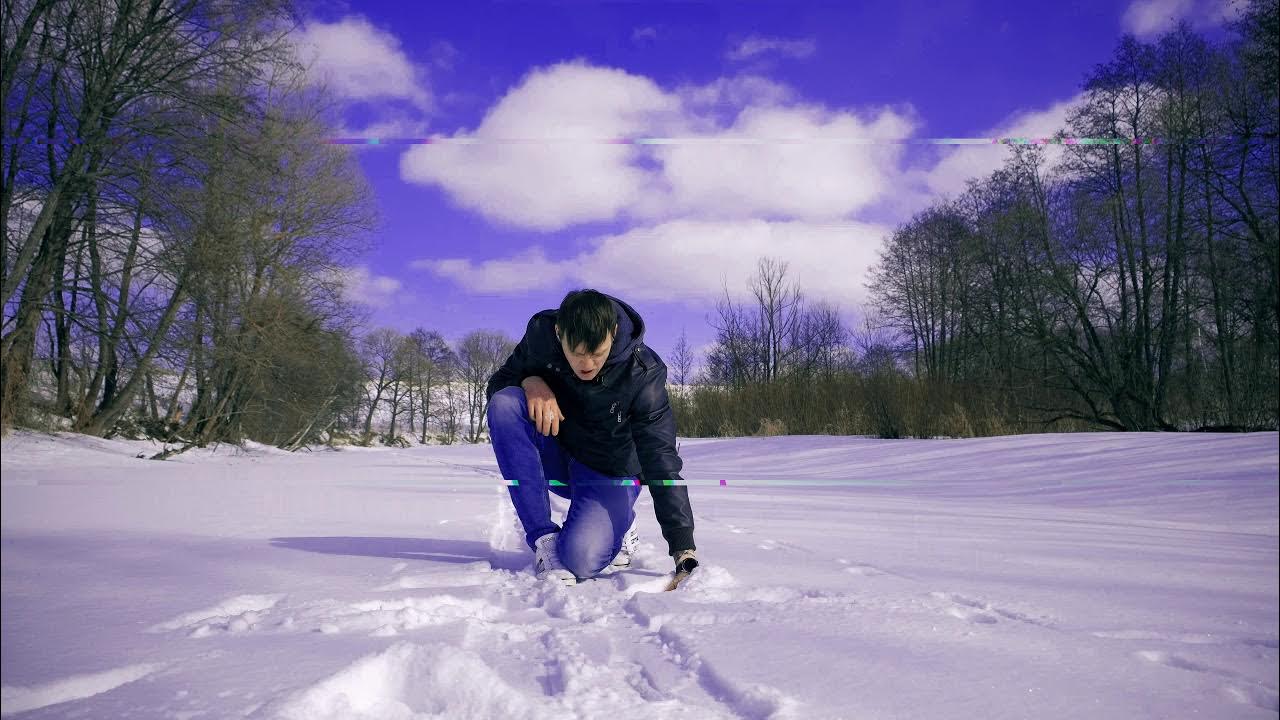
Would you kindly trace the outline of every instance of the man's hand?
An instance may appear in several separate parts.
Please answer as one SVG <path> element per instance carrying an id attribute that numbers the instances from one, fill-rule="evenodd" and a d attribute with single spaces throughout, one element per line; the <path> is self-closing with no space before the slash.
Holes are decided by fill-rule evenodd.
<path id="1" fill-rule="evenodd" d="M 559 423 L 565 419 L 560 410 L 556 397 L 545 381 L 537 376 L 531 376 L 524 379 L 521 384 L 525 392 L 530 420 L 534 423 L 538 431 L 545 436 L 550 435 L 558 435 Z"/>

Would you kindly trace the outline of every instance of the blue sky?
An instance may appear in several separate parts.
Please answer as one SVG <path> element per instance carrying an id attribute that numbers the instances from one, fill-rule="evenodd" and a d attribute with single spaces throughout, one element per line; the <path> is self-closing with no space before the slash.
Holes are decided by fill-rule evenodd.
<path id="1" fill-rule="evenodd" d="M 740 293 L 759 256 L 783 258 L 810 298 L 838 304 L 851 325 L 860 318 L 864 277 L 885 235 L 917 208 L 1000 165 L 1005 149 L 884 143 L 852 145 L 835 140 L 1047 136 L 1059 129 L 1086 73 L 1107 58 L 1125 31 L 1150 39 L 1182 18 L 1212 36 L 1220 32 L 1231 0 L 1084 0 L 1054 3 L 996 2 L 420 2 L 319 2 L 309 6 L 294 40 L 313 75 L 339 99 L 339 137 L 447 137 L 446 144 L 365 146 L 354 150 L 371 185 L 381 218 L 370 251 L 350 273 L 350 295 L 368 308 L 373 323 L 406 331 L 423 326 L 454 340 L 472 329 L 493 328 L 518 338 L 533 311 L 554 306 L 571 287 L 594 287 L 630 301 L 647 318 L 649 345 L 666 356 L 683 328 L 696 348 L 712 341 L 707 317 L 724 288 Z M 603 139 L 679 138 L 669 145 L 619 145 Z"/>

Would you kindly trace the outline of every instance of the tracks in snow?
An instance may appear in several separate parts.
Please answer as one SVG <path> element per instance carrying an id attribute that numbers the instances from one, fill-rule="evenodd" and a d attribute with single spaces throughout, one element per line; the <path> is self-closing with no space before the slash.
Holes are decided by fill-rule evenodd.
<path id="1" fill-rule="evenodd" d="M 490 560 L 450 566 L 435 562 L 393 563 L 364 590 L 342 597 L 309 598 L 279 594 L 241 594 L 153 625 L 147 631 L 198 643 L 215 636 L 244 637 L 294 636 L 385 639 L 382 645 L 316 682 L 278 691 L 241 715 L 255 718 L 407 718 L 421 716 L 549 719 L 569 716 L 621 720 L 658 717 L 777 719 L 822 716 L 822 712 L 777 685 L 744 676 L 742 662 L 727 662 L 723 648 L 709 643 L 727 628 L 739 633 L 756 628 L 794 628 L 799 623 L 842 623 L 851 617 L 874 622 L 899 618 L 954 623 L 975 633 L 1068 633 L 1055 617 L 1038 609 L 934 589 L 885 568 L 840 558 L 823 559 L 811 549 L 766 537 L 756 543 L 762 552 L 795 553 L 831 565 L 831 572 L 867 585 L 870 590 L 857 594 L 739 583 L 725 567 L 707 563 L 676 593 L 661 593 L 669 560 L 650 543 L 643 543 L 632 570 L 569 587 L 537 581 L 527 569 L 503 569 Z M 1100 642 L 1137 642 L 1127 653 L 1138 663 L 1220 678 L 1225 700 L 1275 710 L 1276 692 L 1211 663 L 1162 648 L 1169 643 L 1198 644 L 1197 636 L 1172 637 L 1136 630 L 1085 631 Z M 527 551 L 504 487 L 498 486 L 487 532 L 493 557 Z M 1274 653 L 1274 638 L 1257 638 L 1254 645 Z M 752 536 L 750 529 L 728 525 L 731 534 Z M 458 466 L 482 474 L 486 468 Z"/>

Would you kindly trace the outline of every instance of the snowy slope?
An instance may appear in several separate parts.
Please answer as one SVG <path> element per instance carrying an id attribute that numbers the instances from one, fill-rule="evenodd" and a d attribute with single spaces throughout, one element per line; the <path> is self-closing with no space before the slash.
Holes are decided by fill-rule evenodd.
<path id="1" fill-rule="evenodd" d="M 265 448 L 194 451 L 161 463 L 134 458 L 147 444 L 19 433 L 3 440 L 0 539 L 3 547 L 2 715 L 25 718 L 783 718 L 1014 718 L 1277 717 L 1277 434 L 1225 435 L 1085 434 L 921 441 L 807 437 L 682 441 L 704 567 L 676 593 L 658 593 L 669 565 L 646 492 L 641 500 L 642 551 L 635 569 L 566 589 L 534 580 L 488 446 L 426 447 L 284 453 Z"/>

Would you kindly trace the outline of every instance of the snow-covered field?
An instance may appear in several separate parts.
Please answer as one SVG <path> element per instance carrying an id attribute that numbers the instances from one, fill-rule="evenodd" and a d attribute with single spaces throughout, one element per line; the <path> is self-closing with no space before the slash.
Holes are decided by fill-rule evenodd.
<path id="1" fill-rule="evenodd" d="M 549 718 L 1265 718 L 1277 715 L 1278 553 L 1277 435 L 1080 434 L 921 441 L 804 437 L 682 441 L 703 567 L 676 593 L 659 592 L 669 565 L 646 492 L 640 503 L 642 551 L 634 569 L 566 589 L 534 580 L 488 446 L 328 451 L 288 454 L 269 449 L 194 451 L 161 463 L 134 458 L 147 444 L 17 432 L 2 441 L 3 716 L 27 718 Z"/>

